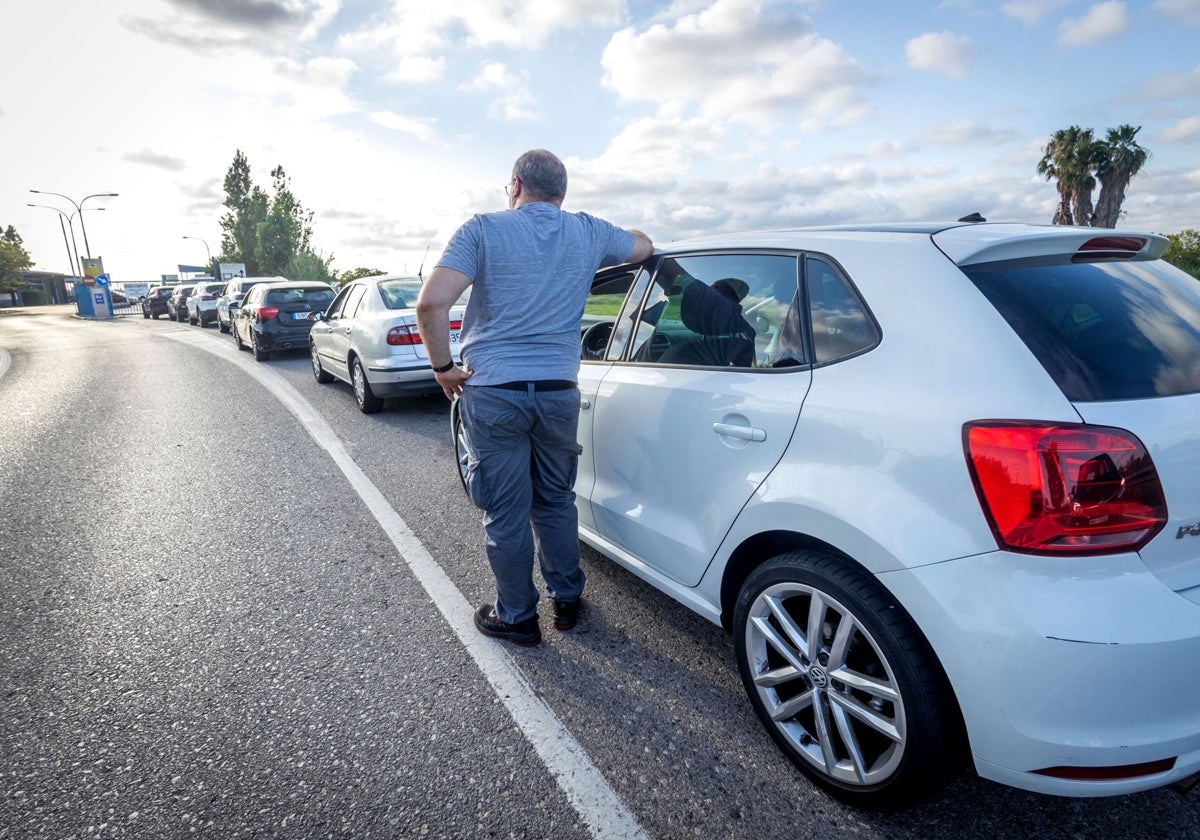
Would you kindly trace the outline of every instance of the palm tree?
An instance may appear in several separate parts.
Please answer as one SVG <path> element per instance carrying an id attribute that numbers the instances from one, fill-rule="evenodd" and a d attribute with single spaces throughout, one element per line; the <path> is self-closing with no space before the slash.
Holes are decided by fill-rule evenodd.
<path id="1" fill-rule="evenodd" d="M 1114 228 L 1119 220 L 1127 186 L 1140 171 L 1149 157 L 1149 152 L 1134 139 L 1141 128 L 1125 124 L 1117 128 L 1108 130 L 1106 139 L 1100 143 L 1103 151 L 1096 168 L 1096 176 L 1100 181 L 1101 189 L 1097 204 L 1095 218 L 1092 223 L 1095 227 Z"/>
<path id="2" fill-rule="evenodd" d="M 1099 145 L 1094 140 L 1092 130 L 1072 125 L 1069 129 L 1057 130 L 1045 147 L 1043 156 L 1037 166 L 1037 171 L 1048 180 L 1056 179 L 1060 201 L 1052 222 L 1057 225 L 1087 225 L 1091 223 L 1093 212 L 1091 195 L 1096 183 L 1092 171 L 1099 158 Z"/>

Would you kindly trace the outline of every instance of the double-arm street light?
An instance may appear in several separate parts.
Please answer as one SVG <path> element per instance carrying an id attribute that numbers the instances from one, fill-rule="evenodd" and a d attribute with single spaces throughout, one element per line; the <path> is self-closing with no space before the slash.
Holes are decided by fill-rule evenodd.
<path id="1" fill-rule="evenodd" d="M 54 206 L 29 203 L 26 206 L 53 210 L 60 216 L 60 224 L 63 234 L 69 262 L 71 266 L 71 275 L 82 276 L 83 270 L 74 236 L 73 219 L 80 211 L 68 215 Z M 70 243 L 67 239 L 67 227 L 70 227 Z M 102 211 L 107 208 L 96 208 L 96 210 Z M 72 256 L 72 247 L 74 247 L 74 253 Z"/>
<path id="2" fill-rule="evenodd" d="M 44 195 L 51 195 L 63 198 L 70 202 L 75 208 L 80 220 L 82 233 L 85 240 L 85 249 L 87 257 L 91 259 L 90 248 L 86 232 L 83 215 L 83 204 L 88 200 L 92 198 L 103 197 L 116 197 L 120 194 L 112 193 L 92 194 L 84 197 L 80 202 L 76 202 L 68 196 L 62 194 L 46 191 L 31 189 L 29 192 Z"/>

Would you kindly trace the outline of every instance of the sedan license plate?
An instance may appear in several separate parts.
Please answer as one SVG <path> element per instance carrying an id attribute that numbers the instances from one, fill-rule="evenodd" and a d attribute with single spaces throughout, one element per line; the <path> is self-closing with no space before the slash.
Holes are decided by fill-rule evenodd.
<path id="1" fill-rule="evenodd" d="M 293 312 L 292 316 L 294 320 L 312 320 L 316 314 L 315 312 Z"/>

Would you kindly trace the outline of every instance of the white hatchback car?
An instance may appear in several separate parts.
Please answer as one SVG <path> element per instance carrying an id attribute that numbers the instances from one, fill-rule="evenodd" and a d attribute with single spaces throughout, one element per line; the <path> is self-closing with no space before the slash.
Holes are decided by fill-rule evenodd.
<path id="1" fill-rule="evenodd" d="M 583 320 L 577 501 L 581 540 L 733 634 L 737 663 L 752 706 L 780 747 L 814 781 L 846 801 L 866 807 L 904 807 L 935 790 L 970 762 L 979 776 L 1029 790 L 1074 797 L 1120 794 L 1167 785 L 1200 770 L 1200 282 L 1160 260 L 1167 240 L 1153 234 L 1080 228 L 951 223 L 772 231 L 673 243 L 646 263 L 599 272 Z M 452 411 L 461 470 L 468 456 Z"/>
<path id="2" fill-rule="evenodd" d="M 357 406 L 364 413 L 378 412 L 382 407 L 384 398 L 442 392 L 429 365 L 428 355 L 417 328 L 415 305 L 423 281 L 418 277 L 387 275 L 362 278 L 347 284 L 312 328 L 309 337 L 313 373 L 318 382 L 327 383 L 337 378 L 352 385 Z M 459 361 L 457 345 L 464 309 L 469 296 L 468 289 L 450 310 L 450 337 L 453 359 Z"/>
<path id="3" fill-rule="evenodd" d="M 193 325 L 205 326 L 216 321 L 217 316 L 216 307 L 217 300 L 222 294 L 226 284 L 222 282 L 208 282 L 196 284 L 192 294 L 186 298 L 186 310 L 188 322 Z"/>

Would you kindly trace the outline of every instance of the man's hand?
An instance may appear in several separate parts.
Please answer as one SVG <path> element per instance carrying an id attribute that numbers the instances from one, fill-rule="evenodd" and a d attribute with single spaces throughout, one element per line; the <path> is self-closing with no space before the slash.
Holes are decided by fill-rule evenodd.
<path id="1" fill-rule="evenodd" d="M 473 376 L 474 372 L 462 368 L 457 365 L 444 372 L 435 373 L 435 377 L 447 398 L 452 401 L 462 393 L 463 387 L 467 380 Z"/>

